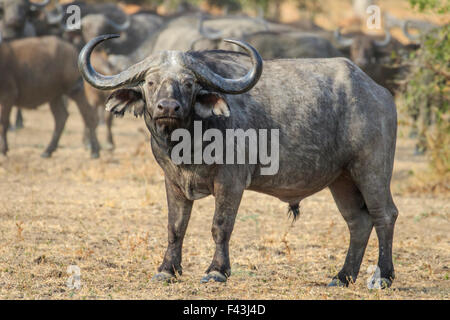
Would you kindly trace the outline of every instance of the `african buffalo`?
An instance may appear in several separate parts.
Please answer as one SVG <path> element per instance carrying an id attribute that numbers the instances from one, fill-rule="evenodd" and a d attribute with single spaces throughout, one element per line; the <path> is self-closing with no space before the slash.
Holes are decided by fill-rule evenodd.
<path id="1" fill-rule="evenodd" d="M 34 28 L 30 22 L 31 18 L 38 13 L 38 10 L 43 8 L 49 4 L 50 0 L 45 0 L 40 3 L 35 3 L 28 0 L 0 0 L 0 8 L 3 12 L 3 16 L 0 22 L 0 31 L 4 40 L 17 39 L 17 38 L 33 36 L 36 34 Z"/>
<path id="2" fill-rule="evenodd" d="M 36 3 L 25 0 L 0 0 L 0 10 L 2 13 L 0 23 L 0 32 L 2 35 L 4 41 L 8 41 L 28 37 L 36 36 L 36 30 L 34 24 L 30 21 L 41 12 L 39 11 L 46 7 L 50 1 L 46 0 L 40 3 Z M 23 128 L 23 118 L 20 109 L 18 109 L 14 129 L 19 129 Z M 13 129 L 12 125 L 10 128 Z"/>
<path id="3" fill-rule="evenodd" d="M 229 242 L 242 196 L 245 189 L 272 195 L 289 204 L 296 217 L 301 200 L 323 189 L 329 187 L 350 231 L 350 244 L 343 268 L 332 280 L 331 286 L 346 285 L 356 279 L 371 231 L 375 227 L 379 243 L 379 262 L 383 286 L 389 286 L 394 278 L 394 268 L 392 260 L 392 246 L 394 226 L 398 212 L 391 195 L 390 186 L 395 150 L 397 123 L 396 107 L 392 95 L 384 88 L 378 85 L 347 58 L 270 60 L 263 62 L 255 48 L 241 41 L 225 40 L 243 48 L 251 57 L 241 53 L 215 50 L 198 52 L 165 51 L 156 53 L 115 76 L 104 76 L 95 71 L 90 63 L 90 55 L 97 44 L 116 35 L 105 35 L 92 40 L 84 47 L 79 57 L 79 68 L 86 81 L 100 90 L 114 90 L 106 102 L 107 110 L 121 117 L 127 111 L 143 117 L 151 136 L 151 148 L 158 163 L 164 171 L 168 208 L 168 246 L 162 263 L 153 279 L 167 281 L 182 273 L 182 245 L 194 201 L 209 195 L 215 196 L 215 209 L 212 228 L 212 235 L 216 245 L 215 254 L 202 282 L 212 280 L 225 282 L 231 274 L 229 254 Z M 231 143 L 231 153 L 219 155 L 211 165 L 201 161 L 175 163 L 172 152 L 178 145 L 173 136 L 181 131 L 191 133 L 188 143 L 203 150 L 205 142 L 194 138 L 200 122 L 200 130 L 213 129 L 218 136 L 225 136 L 227 129 L 258 130 L 278 130 L 279 144 L 273 144 L 276 135 L 264 143 L 255 144 L 245 143 L 238 151 L 234 140 L 224 139 L 223 145 Z M 223 157 L 237 153 L 248 153 L 255 148 L 265 149 L 279 156 L 278 171 L 268 175 L 264 163 L 248 164 L 224 164 Z M 197 153 L 183 151 L 183 155 L 190 159 Z"/>
<path id="4" fill-rule="evenodd" d="M 400 68 L 392 67 L 391 58 L 395 55 L 400 56 L 405 48 L 400 42 L 392 38 L 390 31 L 386 28 L 385 35 L 382 39 L 378 36 L 368 35 L 361 32 L 352 33 L 345 36 L 341 35 L 340 29 L 337 29 L 334 34 L 339 49 L 345 53 L 347 49 L 349 58 L 365 72 L 376 82 L 387 89 L 394 95 L 398 85 L 395 82 L 396 76 L 401 72 Z"/>
<path id="5" fill-rule="evenodd" d="M 89 129 L 89 135 L 91 146 L 91 155 L 94 159 L 99 156 L 99 147 L 95 131 L 97 123 L 97 119 L 94 109 L 90 107 L 84 92 L 82 79 L 77 69 L 77 62 L 78 51 L 70 44 L 65 42 L 53 36 L 29 38 L 0 43 L 0 72 L 1 76 L 0 87 L 0 153 L 6 155 L 8 150 L 7 135 L 10 113 L 13 106 L 21 108 L 33 109 L 49 101 L 51 111 L 55 120 L 55 126 L 51 142 L 42 155 L 49 158 L 56 149 L 68 115 L 63 97 L 67 96 L 75 101 L 86 125 Z"/>

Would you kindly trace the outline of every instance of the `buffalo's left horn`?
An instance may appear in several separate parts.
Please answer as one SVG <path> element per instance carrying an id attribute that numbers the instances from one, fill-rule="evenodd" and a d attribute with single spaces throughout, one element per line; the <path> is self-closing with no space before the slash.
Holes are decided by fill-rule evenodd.
<path id="1" fill-rule="evenodd" d="M 84 79 L 95 88 L 103 90 L 112 90 L 128 84 L 134 84 L 140 80 L 148 69 L 152 67 L 151 61 L 145 60 L 130 67 L 117 75 L 109 76 L 102 75 L 96 72 L 92 66 L 90 60 L 91 55 L 95 47 L 102 42 L 109 39 L 121 37 L 118 34 L 106 35 L 99 36 L 91 40 L 84 46 L 79 55 L 78 62 L 78 67 Z"/>
<path id="2" fill-rule="evenodd" d="M 223 41 L 235 44 L 241 47 L 249 54 L 252 61 L 252 67 L 245 76 L 237 79 L 226 79 L 214 72 L 202 63 L 198 63 L 198 61 L 194 59 L 185 59 L 185 66 L 194 72 L 198 80 L 204 84 L 223 93 L 232 94 L 240 94 L 248 91 L 256 85 L 262 73 L 263 67 L 263 61 L 257 50 L 250 45 L 242 41 L 226 39 Z"/>
<path id="3" fill-rule="evenodd" d="M 374 41 L 376 45 L 376 46 L 380 47 L 384 47 L 388 45 L 391 42 L 392 36 L 389 30 L 390 29 L 385 29 L 385 39 L 381 41 Z"/>
<path id="4" fill-rule="evenodd" d="M 33 7 L 37 9 L 40 9 L 46 7 L 50 2 L 50 0 L 44 0 L 41 2 L 40 3 L 32 2 L 28 0 L 29 4 Z"/>

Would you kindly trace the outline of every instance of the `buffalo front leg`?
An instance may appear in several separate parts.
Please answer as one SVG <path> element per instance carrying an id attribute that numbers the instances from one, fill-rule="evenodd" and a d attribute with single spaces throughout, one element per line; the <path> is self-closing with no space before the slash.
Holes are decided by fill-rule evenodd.
<path id="1" fill-rule="evenodd" d="M 151 279 L 155 281 L 169 281 L 175 279 L 177 272 L 180 276 L 182 273 L 181 260 L 182 262 L 182 246 L 192 209 L 193 201 L 187 199 L 178 187 L 167 179 L 165 181 L 168 206 L 168 246 L 162 263 L 158 269 L 158 273 Z"/>
<path id="2" fill-rule="evenodd" d="M 52 137 L 50 143 L 46 149 L 40 156 L 44 158 L 49 158 L 52 154 L 57 148 L 60 138 L 65 126 L 68 116 L 68 111 L 67 111 L 62 97 L 58 97 L 50 102 L 50 107 L 52 114 L 54 118 L 55 125 Z"/>
<path id="3" fill-rule="evenodd" d="M 233 230 L 236 217 L 244 189 L 245 188 L 238 183 L 233 182 L 233 185 L 221 184 L 215 186 L 215 194 L 216 198 L 215 203 L 215 211 L 213 219 L 212 231 L 212 235 L 216 245 L 214 256 L 212 262 L 206 271 L 206 275 L 201 279 L 201 283 L 205 283 L 211 280 L 218 282 L 225 282 L 231 274 L 231 268 L 229 254 L 229 241 Z"/>
<path id="4" fill-rule="evenodd" d="M 8 150 L 7 135 L 9 124 L 9 119 L 12 107 L 12 106 L 4 104 L 0 104 L 0 135 L 1 133 L 0 142 L 0 153 L 4 155 L 6 155 L 6 154 Z"/>

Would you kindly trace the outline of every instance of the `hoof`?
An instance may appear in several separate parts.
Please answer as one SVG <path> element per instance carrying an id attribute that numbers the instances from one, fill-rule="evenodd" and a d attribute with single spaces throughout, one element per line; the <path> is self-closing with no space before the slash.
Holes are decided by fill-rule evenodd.
<path id="1" fill-rule="evenodd" d="M 50 158 L 51 157 L 51 153 L 46 151 L 42 153 L 41 156 L 43 158 Z"/>
<path id="2" fill-rule="evenodd" d="M 177 278 L 173 275 L 169 273 L 165 272 L 159 272 L 152 277 L 151 281 L 156 282 L 174 282 L 176 279 Z"/>
<path id="3" fill-rule="evenodd" d="M 326 286 L 331 287 L 346 287 L 349 286 L 345 283 L 341 281 L 337 278 L 335 278 Z"/>
<path id="4" fill-rule="evenodd" d="M 211 280 L 215 281 L 216 282 L 225 282 L 227 281 L 227 277 L 221 273 L 217 271 L 212 271 L 206 275 L 201 279 L 201 283 L 207 283 Z"/>
<path id="5" fill-rule="evenodd" d="M 104 145 L 104 149 L 108 151 L 113 151 L 115 148 L 114 144 L 107 142 L 109 143 L 107 143 Z"/>
<path id="6" fill-rule="evenodd" d="M 380 278 L 380 285 L 381 289 L 386 289 L 391 287 L 392 283 L 392 281 L 386 278 Z"/>
<path id="7" fill-rule="evenodd" d="M 91 159 L 98 159 L 100 157 L 99 152 L 92 152 L 91 155 Z"/>

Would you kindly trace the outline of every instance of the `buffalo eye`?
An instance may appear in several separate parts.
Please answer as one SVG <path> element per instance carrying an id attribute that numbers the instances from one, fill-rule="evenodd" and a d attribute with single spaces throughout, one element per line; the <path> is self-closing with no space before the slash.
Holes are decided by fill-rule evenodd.
<path id="1" fill-rule="evenodd" d="M 154 84 L 154 82 L 152 81 L 148 81 L 148 86 L 153 86 Z"/>
<path id="2" fill-rule="evenodd" d="M 188 89 L 192 89 L 193 85 L 194 84 L 190 81 L 187 81 L 182 84 Z"/>

